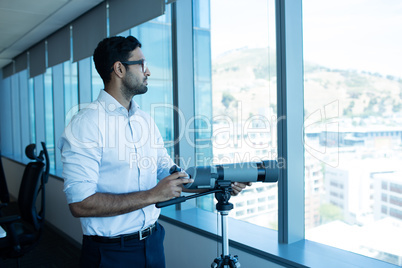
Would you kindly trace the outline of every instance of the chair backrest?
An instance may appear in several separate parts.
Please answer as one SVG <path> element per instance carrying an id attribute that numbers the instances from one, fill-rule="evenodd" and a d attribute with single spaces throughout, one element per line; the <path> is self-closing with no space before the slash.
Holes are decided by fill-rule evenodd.
<path id="1" fill-rule="evenodd" d="M 44 211 L 42 210 L 44 203 L 44 190 L 43 175 L 45 163 L 37 161 L 39 162 L 30 162 L 26 167 L 24 171 L 19 191 L 18 200 L 18 205 L 20 212 L 21 219 L 31 224 L 36 230 L 40 230 L 42 223 L 43 225 Z M 40 194 L 41 201 L 40 210 L 38 212 L 37 203 L 37 199 Z"/>
<path id="2" fill-rule="evenodd" d="M 10 202 L 10 198 L 6 180 L 2 162 L 1 153 L 0 156 L 0 199 L 1 203 L 8 203 Z"/>

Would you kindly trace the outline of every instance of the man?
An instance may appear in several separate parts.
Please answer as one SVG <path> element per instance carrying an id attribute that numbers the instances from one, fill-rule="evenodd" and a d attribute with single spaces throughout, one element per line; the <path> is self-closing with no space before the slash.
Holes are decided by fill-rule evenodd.
<path id="1" fill-rule="evenodd" d="M 98 99 L 77 114 L 66 128 L 59 142 L 63 164 L 64 190 L 73 216 L 80 218 L 84 236 L 80 263 L 82 267 L 165 267 L 164 251 L 163 247 L 164 229 L 157 221 L 160 211 L 153 204 L 180 196 L 183 184 L 192 182 L 184 171 L 169 175 L 169 169 L 174 164 L 163 145 L 163 140 L 152 118 L 140 109 L 132 97 L 147 92 L 148 78 L 151 74 L 141 49 L 141 44 L 135 37 L 108 37 L 100 42 L 94 52 L 94 61 L 97 70 L 103 80 L 105 88 L 100 93 Z M 240 193 L 246 184 L 233 185 L 234 194 Z"/>

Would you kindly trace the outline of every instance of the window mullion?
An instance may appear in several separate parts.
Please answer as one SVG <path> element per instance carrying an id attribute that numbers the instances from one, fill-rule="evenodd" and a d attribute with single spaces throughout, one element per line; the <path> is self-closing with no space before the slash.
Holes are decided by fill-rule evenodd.
<path id="1" fill-rule="evenodd" d="M 179 145 L 178 154 L 180 158 L 176 159 L 182 167 L 194 166 L 195 160 L 195 142 L 194 131 L 188 131 L 190 130 L 194 130 L 194 121 L 190 119 L 194 118 L 195 112 L 194 94 L 193 51 L 193 32 L 192 9 L 192 1 L 179 1 L 174 3 L 176 11 L 175 24 L 174 22 L 175 29 L 174 29 L 176 40 L 176 48 L 173 50 L 178 52 L 173 55 L 176 60 L 175 72 L 176 81 L 175 90 L 177 90 L 175 104 L 177 104 L 177 113 L 176 117 L 178 126 L 177 136 L 175 138 Z"/>
<path id="2" fill-rule="evenodd" d="M 45 114 L 44 93 L 44 75 L 42 74 L 35 77 L 34 78 L 35 103 L 35 116 L 36 141 L 37 147 L 38 145 L 40 149 L 40 144 L 45 141 Z"/>
<path id="3" fill-rule="evenodd" d="M 195 115 L 194 80 L 194 75 L 193 68 L 194 64 L 193 55 L 193 34 L 192 1 L 179 1 L 172 4 L 172 38 L 173 76 L 173 83 L 175 112 L 174 116 L 175 134 L 175 157 L 174 161 L 182 167 L 187 168 L 195 165 L 195 136 L 194 127 L 194 123 L 193 119 Z M 183 206 L 188 207 L 192 207 L 197 206 L 194 199 L 178 205 L 175 209 L 179 209 Z"/>
<path id="4" fill-rule="evenodd" d="M 54 115 L 53 120 L 54 127 L 55 147 L 55 164 L 56 170 L 62 170 L 61 155 L 60 150 L 57 149 L 57 145 L 58 139 L 62 134 L 65 126 L 65 121 L 64 110 L 65 112 L 64 103 L 64 83 L 63 64 L 59 64 L 54 66 L 52 76 L 53 74 L 53 105 L 54 109 L 53 111 Z"/>
<path id="5" fill-rule="evenodd" d="M 280 243 L 292 243 L 304 239 L 304 160 L 303 131 L 304 102 L 303 89 L 303 64 L 302 33 L 302 0 L 276 0 L 277 59 L 277 70 L 278 75 L 277 79 L 278 129 L 278 161 L 283 164 L 280 174 L 278 185 L 278 239 Z"/>

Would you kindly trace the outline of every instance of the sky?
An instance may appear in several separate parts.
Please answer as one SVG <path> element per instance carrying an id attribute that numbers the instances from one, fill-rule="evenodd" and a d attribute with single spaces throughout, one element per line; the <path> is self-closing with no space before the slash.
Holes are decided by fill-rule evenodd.
<path id="1" fill-rule="evenodd" d="M 303 0 L 303 17 L 304 55 L 305 59 L 334 68 L 363 70 L 402 77 L 402 0 L 339 0 L 333 1 L 311 0 Z"/>
<path id="2" fill-rule="evenodd" d="M 331 68 L 348 69 L 362 71 L 377 72 L 383 75 L 390 75 L 402 77 L 402 0 L 338 0 L 334 1 L 312 0 L 303 0 L 303 39 L 304 59 Z M 212 58 L 217 57 L 225 51 L 241 47 L 265 47 L 269 44 L 275 45 L 274 9 L 273 0 L 211 0 L 211 26 Z"/>
<path id="3" fill-rule="evenodd" d="M 266 47 L 271 42 L 275 43 L 274 16 L 268 18 L 268 14 L 274 14 L 274 6 L 266 0 L 210 0 L 211 26 L 211 47 L 212 58 L 216 58 L 221 54 L 227 51 L 243 47 Z M 268 21 L 272 21 L 271 25 Z"/>

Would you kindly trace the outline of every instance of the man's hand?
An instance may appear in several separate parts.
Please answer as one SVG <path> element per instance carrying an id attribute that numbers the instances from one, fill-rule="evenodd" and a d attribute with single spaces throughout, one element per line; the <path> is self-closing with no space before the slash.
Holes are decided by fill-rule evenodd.
<path id="1" fill-rule="evenodd" d="M 240 192 L 248 186 L 250 186 L 253 184 L 250 182 L 246 183 L 234 182 L 231 185 L 232 189 L 232 193 L 230 193 L 234 196 L 238 195 Z"/>
<path id="2" fill-rule="evenodd" d="M 122 194 L 96 193 L 79 202 L 69 204 L 70 209 L 74 217 L 106 217 L 119 215 L 143 208 L 152 204 L 163 201 L 169 200 L 175 197 L 180 197 L 183 183 L 192 183 L 193 179 L 187 179 L 188 175 L 182 171 L 178 173 L 175 173 L 163 179 L 153 188 L 149 190 Z"/>
<path id="3" fill-rule="evenodd" d="M 188 174 L 184 172 L 176 172 L 161 180 L 151 191 L 153 196 L 158 200 L 155 202 L 160 202 L 169 200 L 175 197 L 180 197 L 182 190 L 182 185 L 187 183 L 191 183 L 195 180 L 188 178 Z"/>

